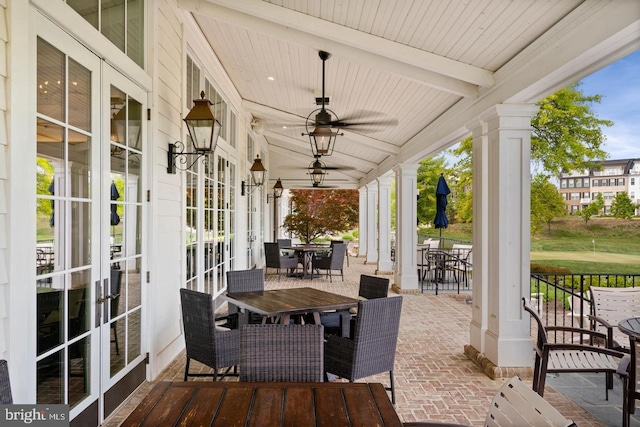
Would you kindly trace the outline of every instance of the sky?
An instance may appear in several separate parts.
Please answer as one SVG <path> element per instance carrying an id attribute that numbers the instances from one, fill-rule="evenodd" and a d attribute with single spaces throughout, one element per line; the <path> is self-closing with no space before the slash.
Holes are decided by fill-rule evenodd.
<path id="1" fill-rule="evenodd" d="M 609 153 L 609 159 L 617 159 L 640 158 L 640 51 L 636 51 L 630 55 L 584 78 L 579 89 L 586 95 L 592 95 L 599 94 L 603 96 L 601 103 L 594 103 L 590 106 L 598 118 L 614 121 L 614 126 L 602 128 L 606 138 L 603 149 Z"/>

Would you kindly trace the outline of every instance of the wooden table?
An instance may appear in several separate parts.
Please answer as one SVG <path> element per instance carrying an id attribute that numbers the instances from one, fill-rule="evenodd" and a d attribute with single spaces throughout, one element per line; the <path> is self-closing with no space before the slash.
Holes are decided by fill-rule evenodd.
<path id="1" fill-rule="evenodd" d="M 120 426 L 222 426 L 226 427 L 259 425 L 264 427 L 287 426 L 297 427 L 320 426 L 402 427 L 401 423 L 382 384 L 376 383 L 263 383 L 241 382 L 212 382 L 193 381 L 189 382 L 159 382 Z"/>
<path id="2" fill-rule="evenodd" d="M 259 314 L 263 316 L 263 323 L 270 317 L 280 317 L 280 323 L 285 324 L 289 323 L 291 315 L 312 313 L 316 324 L 320 324 L 320 312 L 332 310 L 342 310 L 357 306 L 358 300 L 353 298 L 308 287 L 295 288 L 248 292 L 228 294 L 224 297 L 228 302 L 237 306 Z"/>

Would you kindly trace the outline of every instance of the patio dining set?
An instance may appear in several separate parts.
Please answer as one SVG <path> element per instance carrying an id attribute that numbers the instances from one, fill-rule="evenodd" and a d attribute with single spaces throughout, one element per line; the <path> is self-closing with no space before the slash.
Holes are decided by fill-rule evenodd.
<path id="1" fill-rule="evenodd" d="M 265 268 L 276 268 L 279 279 L 283 271 L 296 277 L 313 279 L 321 277 L 321 270 L 325 271 L 325 276 L 332 282 L 334 272 L 339 271 L 342 281 L 344 281 L 344 269 L 345 257 L 348 266 L 348 259 L 347 244 L 343 241 L 333 240 L 328 244 L 320 244 L 312 243 L 293 245 L 291 239 L 278 239 L 278 242 L 264 242 Z M 302 266 L 299 272 L 298 265 Z"/>

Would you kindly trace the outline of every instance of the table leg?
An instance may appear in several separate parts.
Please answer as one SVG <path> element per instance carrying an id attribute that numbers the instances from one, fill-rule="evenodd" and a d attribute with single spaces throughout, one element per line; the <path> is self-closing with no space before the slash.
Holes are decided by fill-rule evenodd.
<path id="1" fill-rule="evenodd" d="M 314 322 L 317 326 L 317 324 L 321 324 L 320 315 L 321 314 L 317 311 L 316 311 L 314 312 L 313 313 Z"/>

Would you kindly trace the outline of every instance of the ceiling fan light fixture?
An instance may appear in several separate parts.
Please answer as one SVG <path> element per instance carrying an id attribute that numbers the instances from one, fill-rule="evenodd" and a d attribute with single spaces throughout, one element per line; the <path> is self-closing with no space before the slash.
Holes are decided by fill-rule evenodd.
<path id="1" fill-rule="evenodd" d="M 320 161 L 318 156 L 316 156 L 316 160 L 310 164 L 308 173 L 313 187 L 318 187 L 323 184 L 325 177 L 327 173 L 324 170 L 324 163 Z"/>
<path id="2" fill-rule="evenodd" d="M 317 125 L 312 132 L 308 133 L 310 140 L 311 148 L 314 156 L 328 156 L 332 155 L 335 145 L 336 137 L 340 135 L 338 132 L 333 132 L 330 126 L 324 125 Z"/>

